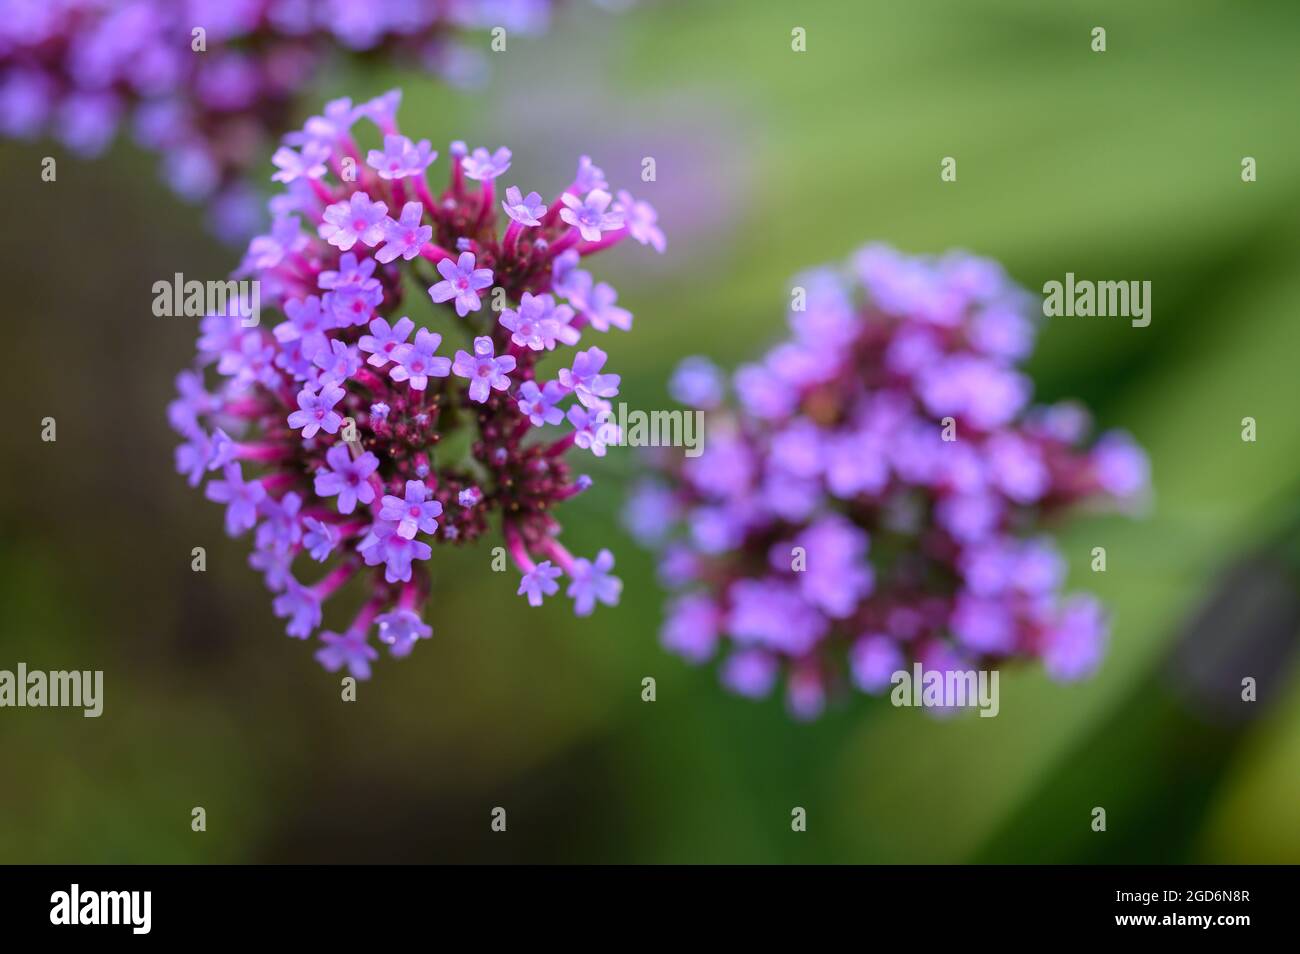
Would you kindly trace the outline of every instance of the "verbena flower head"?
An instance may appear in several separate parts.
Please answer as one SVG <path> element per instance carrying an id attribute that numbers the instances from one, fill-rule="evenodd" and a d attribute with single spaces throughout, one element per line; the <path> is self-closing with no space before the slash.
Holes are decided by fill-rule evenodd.
<path id="1" fill-rule="evenodd" d="M 661 476 L 647 481 L 630 501 L 626 517 L 633 534 L 662 551 L 661 576 L 675 591 L 661 635 L 664 646 L 695 664 L 720 656 L 723 684 L 742 696 L 767 696 L 784 674 L 787 705 L 796 717 L 814 717 L 844 684 L 874 695 L 889 690 L 892 673 L 920 662 L 926 670 L 988 669 L 1013 660 L 1040 658 L 1049 675 L 1066 681 L 1087 676 L 1099 664 L 1107 634 L 1106 616 L 1092 596 L 1060 596 L 1066 565 L 1044 530 L 1063 508 L 1093 499 L 1134 503 L 1148 491 L 1148 459 L 1128 435 L 1112 432 L 1087 445 L 1088 414 L 1075 404 L 1030 407 L 1031 382 L 1015 367 L 1033 347 L 1033 303 L 993 262 L 956 253 L 939 259 L 909 257 L 877 244 L 860 250 L 846 271 L 823 269 L 798 277 L 792 297 L 791 336 L 731 376 L 732 403 L 724 405 L 725 378 L 707 359 L 688 358 L 671 382 L 675 397 L 706 412 L 705 452 L 694 458 L 660 460 Z"/>
<path id="2" fill-rule="evenodd" d="M 163 176 L 177 193 L 194 200 L 211 199 L 217 228 L 243 239 L 256 228 L 257 199 L 243 178 L 267 142 L 283 127 L 298 94 L 338 55 L 369 55 L 416 65 L 457 84 L 479 76 L 487 56 L 461 41 L 464 33 L 502 26 L 510 35 L 541 33 L 549 21 L 553 0 L 239 0 L 18 0 L 5 4 L 0 24 L 0 136 L 28 139 L 50 132 L 74 152 L 89 157 L 104 149 L 123 125 L 140 144 L 161 154 Z M 276 154 L 277 177 L 319 174 L 321 155 L 316 139 L 345 131 L 355 114 L 348 102 L 334 103 Z M 429 161 L 429 145 L 389 136 L 370 154 L 384 157 L 378 175 L 417 171 Z"/>
<path id="3" fill-rule="evenodd" d="M 381 152 L 366 164 L 350 130 L 360 119 L 374 120 L 390 145 L 396 135 L 396 93 L 356 107 L 317 142 L 313 161 L 327 167 L 276 176 L 286 190 L 270 202 L 276 219 L 268 233 L 253 239 L 237 276 L 259 280 L 263 304 L 283 317 L 250 328 L 238 306 L 203 319 L 194 369 L 182 372 L 168 418 L 184 440 L 176 453 L 177 468 L 195 486 L 210 474 L 205 495 L 226 507 L 226 531 L 255 541 L 250 563 L 263 573 L 290 635 L 307 639 L 320 628 L 329 596 L 358 577 L 366 594 L 362 610 L 345 629 L 325 630 L 317 657 L 325 667 L 367 677 L 376 654 L 368 639 L 372 629 L 400 657 L 431 632 L 422 618 L 432 591 L 419 566 L 437 545 L 472 545 L 499 523 L 506 549 L 522 575 L 516 591 L 535 607 L 564 588 L 579 616 L 618 601 L 620 589 L 609 550 L 575 558 L 559 541 L 558 506 L 590 485 L 590 478 L 572 473 L 567 457 L 601 453 L 611 436 L 608 399 L 618 393 L 619 376 L 605 371 L 606 353 L 590 341 L 601 336 L 587 304 L 567 290 L 591 288 L 592 278 L 577 263 L 631 235 L 613 211 L 595 243 L 561 218 L 559 196 L 528 225 L 501 208 L 492 176 L 469 177 L 503 154 L 452 149 L 449 185 L 435 196 L 426 180 L 427 159 L 396 170 Z M 420 308 L 439 317 L 451 340 L 411 319 Z M 403 254 L 384 254 L 396 242 Z"/>

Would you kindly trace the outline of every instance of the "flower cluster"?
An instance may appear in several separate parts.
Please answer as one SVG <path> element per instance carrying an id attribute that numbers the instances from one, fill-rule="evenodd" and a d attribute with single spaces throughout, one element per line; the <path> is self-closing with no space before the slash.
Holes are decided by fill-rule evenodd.
<path id="1" fill-rule="evenodd" d="M 582 258 L 627 239 L 663 248 L 653 208 L 622 191 L 613 199 L 602 171 L 584 155 L 570 186 L 550 202 L 511 185 L 500 198 L 496 181 L 511 169 L 511 151 L 450 145 L 450 183 L 439 196 L 430 191 L 425 172 L 438 156 L 427 141 L 406 138 L 395 122 L 400 91 L 360 105 L 338 100 L 287 140 L 274 159 L 285 191 L 271 200 L 274 225 L 251 241 L 238 274 L 258 280 L 263 304 L 284 313 L 278 325 L 250 327 L 245 302 L 202 320 L 196 366 L 180 374 L 169 420 L 185 440 L 176 451 L 177 468 L 196 486 L 211 472 L 205 495 L 226 506 L 225 527 L 232 536 L 254 530 L 252 565 L 263 573 L 291 636 L 308 638 L 322 622 L 322 603 L 354 577 L 364 578 L 369 597 L 350 627 L 321 633 L 320 662 L 364 678 L 377 654 L 367 638 L 371 629 L 400 657 L 431 632 L 419 613 L 429 596 L 428 575 L 413 571 L 437 543 L 474 543 L 499 517 L 507 550 L 523 575 L 517 592 L 535 606 L 560 589 L 563 575 L 578 616 L 617 602 L 621 586 L 607 549 L 591 560 L 574 556 L 559 542 L 555 508 L 591 484 L 564 460 L 574 445 L 600 456 L 610 435 L 605 419 L 620 382 L 588 332 L 631 325 L 612 288 L 578 266 Z M 404 313 L 421 307 L 411 296 L 466 339 L 459 350 Z M 377 147 L 362 151 L 351 130 L 363 118 L 378 127 Z M 553 380 L 539 379 L 539 362 L 573 348 Z M 313 563 L 333 563 L 315 583 L 301 582 Z"/>
<path id="2" fill-rule="evenodd" d="M 661 551 L 660 573 L 667 587 L 682 590 L 670 603 L 661 635 L 665 647 L 693 662 L 707 661 L 725 646 L 720 678 L 741 696 L 765 697 L 785 673 L 787 706 L 796 717 L 814 718 L 845 681 L 870 694 L 888 690 L 893 672 L 915 666 L 941 671 L 989 668 L 1014 659 L 1039 658 L 1050 675 L 1063 681 L 1084 677 L 1098 665 L 1106 637 L 1107 615 L 1089 595 L 1059 596 L 1066 565 L 1043 529 L 1064 507 L 1091 499 L 1136 504 L 1148 490 L 1148 460 L 1130 437 L 1116 431 L 1086 446 L 1089 417 L 1077 405 L 1030 406 L 1031 382 L 1015 367 L 1033 348 L 1032 300 L 995 263 L 962 254 L 918 259 L 875 244 L 858 251 L 847 273 L 820 269 L 796 279 L 789 318 L 792 336 L 731 376 L 734 406 L 727 407 L 725 376 L 702 357 L 685 360 L 670 383 L 675 398 L 706 413 L 705 453 L 695 458 L 659 460 L 661 474 L 638 487 L 625 516 L 634 535 Z"/>
<path id="3" fill-rule="evenodd" d="M 456 39 L 463 31 L 502 27 L 509 33 L 537 33 L 545 27 L 555 0 L 319 0 L 14 0 L 0 19 L 0 136 L 29 139 L 49 130 L 78 155 L 94 155 L 106 147 L 121 123 L 128 123 L 138 143 L 161 154 L 163 177 L 177 193 L 192 200 L 213 199 L 214 226 L 230 236 L 248 237 L 256 225 L 257 201 L 242 174 L 255 163 L 264 145 L 284 126 L 298 92 L 337 54 L 397 57 L 455 81 L 468 79 L 480 58 Z"/>

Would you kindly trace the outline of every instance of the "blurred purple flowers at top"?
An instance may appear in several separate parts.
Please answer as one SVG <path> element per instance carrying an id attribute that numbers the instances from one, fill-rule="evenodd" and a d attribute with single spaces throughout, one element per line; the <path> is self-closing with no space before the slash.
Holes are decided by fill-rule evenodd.
<path id="1" fill-rule="evenodd" d="M 680 593 L 669 605 L 661 636 L 664 647 L 697 664 L 724 652 L 721 681 L 741 696 L 766 696 L 785 672 L 788 709 L 798 718 L 816 717 L 831 696 L 848 684 L 871 694 L 888 691 L 892 674 L 919 662 L 929 669 L 987 669 L 1018 659 L 1041 659 L 1050 677 L 1063 680 L 1083 679 L 1100 665 L 1109 628 L 1104 610 L 1090 595 L 1059 597 L 1066 564 L 1044 531 L 1062 510 L 1098 499 L 1132 507 L 1149 493 L 1148 458 L 1129 435 L 1113 431 L 1087 446 L 1088 413 L 1078 405 L 1030 406 L 1031 382 L 1015 366 L 1033 346 L 1035 304 L 994 262 L 958 253 L 939 258 L 910 257 L 874 244 L 857 252 L 848 271 L 817 269 L 794 280 L 789 338 L 731 375 L 732 406 L 724 406 L 726 379 L 706 358 L 684 360 L 669 385 L 677 400 L 706 412 L 705 452 L 694 458 L 657 457 L 660 475 L 647 479 L 629 501 L 625 523 L 640 540 L 662 551 L 661 578 Z"/>
<path id="2" fill-rule="evenodd" d="M 257 228 L 260 211 L 254 194 L 243 180 L 267 141 L 284 127 L 298 97 L 340 56 L 374 54 L 386 62 L 405 62 L 461 86 L 482 74 L 488 55 L 463 40 L 464 34 L 502 26 L 511 34 L 536 34 L 547 28 L 555 0 L 318 0 L 8 0 L 0 18 L 0 136 L 27 140 L 49 132 L 75 153 L 90 157 L 104 150 L 123 124 L 141 145 L 160 154 L 163 176 L 174 191 L 191 201 L 209 201 L 213 225 L 225 238 L 241 240 Z M 339 117 L 354 121 L 350 106 L 334 105 L 275 152 L 276 182 L 317 179 L 325 173 L 321 140 L 348 130 Z M 366 162 L 383 178 L 419 174 L 436 157 L 426 140 L 417 144 L 386 129 L 382 148 L 369 151 Z M 470 178 L 493 178 L 509 167 L 509 150 L 479 150 L 464 159 Z M 383 123 L 383 104 L 376 105 L 372 118 Z"/>
<path id="3" fill-rule="evenodd" d="M 285 317 L 269 327 L 244 324 L 238 303 L 202 319 L 195 368 L 181 373 L 167 419 L 182 437 L 175 464 L 193 486 L 216 470 L 204 493 L 226 507 L 226 529 L 232 536 L 255 530 L 250 565 L 262 572 L 290 636 L 308 639 L 320 626 L 329 596 L 359 577 L 368 596 L 347 629 L 321 631 L 318 662 L 366 679 L 378 654 L 368 641 L 372 628 L 399 658 L 432 633 L 419 614 L 432 596 L 429 577 L 417 570 L 439 544 L 474 544 L 499 520 L 507 552 L 522 575 L 516 592 L 535 607 L 565 588 L 578 616 L 618 602 L 621 590 L 610 551 L 601 548 L 594 560 L 573 556 L 560 541 L 559 506 L 592 483 L 571 471 L 565 456 L 589 451 L 599 457 L 615 434 L 606 399 L 618 394 L 619 376 L 605 372 L 606 352 L 597 346 L 556 358 L 551 380 L 540 371 L 553 352 L 608 330 L 586 300 L 565 293 L 594 287 L 581 261 L 632 236 L 628 228 L 614 228 L 593 245 L 531 194 L 525 204 L 536 216 L 503 214 L 491 179 L 508 163 L 508 150 L 472 152 L 453 144 L 448 186 L 436 196 L 428 185 L 425 143 L 412 161 L 396 120 L 399 93 L 355 106 L 337 100 L 284 143 L 300 153 L 277 153 L 284 191 L 270 201 L 274 223 L 251 241 L 237 276 L 259 280 L 264 308 Z M 426 311 L 435 302 L 467 346 L 452 354 L 440 334 L 416 325 L 406 296 L 415 286 Z M 354 128 L 363 117 L 376 123 L 386 147 L 354 177 L 341 176 L 342 159 L 361 155 Z M 502 309 L 482 308 L 482 298 L 499 293 Z M 326 564 L 316 583 L 299 581 Z"/>

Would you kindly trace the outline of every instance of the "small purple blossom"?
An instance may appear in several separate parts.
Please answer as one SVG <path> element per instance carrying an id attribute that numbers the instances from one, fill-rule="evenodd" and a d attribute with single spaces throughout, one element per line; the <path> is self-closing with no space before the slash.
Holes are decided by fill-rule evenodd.
<path id="1" fill-rule="evenodd" d="M 580 448 L 591 451 L 596 457 L 603 457 L 609 444 L 616 443 L 620 437 L 618 425 L 610 420 L 610 410 L 606 407 L 587 408 L 579 405 L 572 405 L 565 416 L 574 429 L 574 444 Z"/>
<path id="2" fill-rule="evenodd" d="M 375 491 L 368 478 L 378 470 L 379 461 L 373 454 L 367 451 L 354 459 L 350 450 L 345 444 L 335 444 L 325 454 L 327 467 L 317 471 L 314 480 L 314 492 L 321 497 L 338 497 L 337 504 L 339 513 L 347 515 L 353 512 L 358 502 L 369 505 L 375 498 Z"/>
<path id="3" fill-rule="evenodd" d="M 440 261 L 437 267 L 444 280 L 431 287 L 429 293 L 435 303 L 442 303 L 454 299 L 457 315 L 464 318 L 470 311 L 478 311 L 481 306 L 479 291 L 491 287 L 493 280 L 492 269 L 475 268 L 476 259 L 473 253 L 467 251 L 462 253 L 455 262 L 448 258 Z"/>
<path id="4" fill-rule="evenodd" d="M 458 351 L 452 368 L 453 374 L 470 380 L 469 395 L 471 400 L 480 403 L 486 402 L 491 390 L 506 390 L 510 385 L 508 373 L 516 367 L 516 359 L 510 355 L 495 356 L 491 337 L 481 336 L 474 338 L 474 355 L 462 350 Z"/>
<path id="5" fill-rule="evenodd" d="M 391 655 L 398 658 L 408 656 L 419 640 L 431 638 L 432 628 L 423 622 L 417 614 L 407 609 L 398 609 L 376 617 L 379 640 L 389 646 Z"/>
<path id="6" fill-rule="evenodd" d="M 414 144 L 405 136 L 391 134 L 384 136 L 384 150 L 370 150 L 367 155 L 367 164 L 376 171 L 381 178 L 391 180 L 420 175 L 438 157 L 428 140 L 421 140 L 418 144 Z"/>
<path id="7" fill-rule="evenodd" d="M 617 395 L 621 376 L 600 373 L 607 360 L 607 354 L 599 347 L 592 347 L 575 355 L 571 368 L 560 368 L 558 374 L 559 382 L 565 387 L 573 391 L 583 405 L 587 407 L 598 406 L 604 399 Z"/>
<path id="8" fill-rule="evenodd" d="M 541 219 L 547 213 L 547 208 L 538 192 L 529 192 L 526 197 L 521 195 L 521 191 L 518 187 L 512 186 L 506 189 L 506 200 L 501 203 L 503 209 L 509 218 L 523 226 L 536 227 L 541 225 Z"/>
<path id="9" fill-rule="evenodd" d="M 342 251 L 349 251 L 358 241 L 369 247 L 377 246 L 384 238 L 384 223 L 387 217 L 387 204 L 381 201 L 373 201 L 363 192 L 354 192 L 348 201 L 342 201 L 325 208 L 323 215 L 324 222 L 319 228 L 319 236 Z"/>
<path id="10" fill-rule="evenodd" d="M 642 245 L 649 245 L 662 255 L 666 250 L 666 239 L 663 232 L 657 225 L 657 213 L 649 202 L 635 200 L 627 190 L 620 190 L 617 195 L 617 201 L 613 209 L 617 214 L 621 214 L 631 236 Z"/>
<path id="11" fill-rule="evenodd" d="M 258 506 L 266 497 L 266 490 L 258 480 L 245 482 L 242 473 L 242 467 L 237 463 L 230 463 L 224 467 L 224 480 L 217 480 L 209 483 L 206 489 L 206 495 L 209 500 L 226 504 L 225 527 L 229 536 L 236 536 L 256 525 L 258 517 Z"/>
<path id="12" fill-rule="evenodd" d="M 433 236 L 433 227 L 421 224 L 424 213 L 424 206 L 416 200 L 405 204 L 399 220 L 387 219 L 382 223 L 385 244 L 375 255 L 376 260 L 382 263 L 391 262 L 399 256 L 408 261 L 419 255 L 422 248 Z"/>
<path id="13" fill-rule="evenodd" d="M 329 434 L 337 433 L 343 419 L 333 408 L 343 397 L 345 393 L 344 389 L 336 385 L 325 385 L 317 392 L 309 385 L 303 387 L 297 396 L 298 410 L 288 415 L 287 422 L 291 428 L 301 429 L 303 439 L 312 438 L 318 431 L 323 430 Z"/>
<path id="14" fill-rule="evenodd" d="M 615 211 L 608 211 L 612 198 L 608 192 L 599 189 L 595 189 L 588 193 L 584 200 L 570 193 L 563 194 L 561 200 L 565 206 L 560 212 L 560 217 L 564 222 L 578 230 L 585 241 L 594 242 L 600 241 L 602 232 L 615 230 L 623 226 L 623 216 Z"/>
<path id="15" fill-rule="evenodd" d="M 273 613 L 280 618 L 288 618 L 287 634 L 295 638 L 306 639 L 321 622 L 322 614 L 321 599 L 314 589 L 303 586 L 293 577 L 289 575 L 284 590 L 273 601 Z"/>
<path id="16" fill-rule="evenodd" d="M 533 295 L 526 292 L 522 295 L 519 310 L 504 308 L 499 319 L 501 325 L 512 332 L 511 340 L 521 347 L 527 347 L 535 351 L 552 350 L 560 343 L 573 345 L 579 340 L 579 331 L 569 326 L 575 314 L 567 305 L 557 305 L 550 294 Z"/>
<path id="17" fill-rule="evenodd" d="M 548 381 L 540 389 L 536 382 L 529 380 L 520 385 L 518 404 L 520 411 L 526 415 L 535 428 L 548 424 L 553 425 L 561 423 L 565 417 L 564 411 L 556 405 L 569 393 L 556 381 Z"/>
<path id="18" fill-rule="evenodd" d="M 407 342 L 414 328 L 414 323 L 409 317 L 403 316 L 390 327 L 389 322 L 382 318 L 373 318 L 369 324 L 369 334 L 362 335 L 358 341 L 358 349 L 370 355 L 366 362 L 375 367 L 382 367 L 392 360 L 398 348 Z"/>
<path id="19" fill-rule="evenodd" d="M 526 595 L 530 606 L 536 607 L 542 605 L 545 596 L 554 595 L 559 589 L 559 585 L 555 581 L 563 574 L 559 568 L 552 565 L 550 561 L 542 561 L 523 574 L 516 595 Z"/>
<path id="20" fill-rule="evenodd" d="M 326 631 L 320 632 L 320 639 L 324 647 L 316 652 L 315 657 L 328 672 L 335 672 L 345 667 L 354 678 L 364 680 L 371 676 L 371 662 L 378 658 L 378 652 L 368 644 L 366 633 L 352 630 L 342 634 Z"/>
<path id="21" fill-rule="evenodd" d="M 329 158 L 330 151 L 327 146 L 317 143 L 306 143 L 300 152 L 285 146 L 280 147 L 272 157 L 272 162 L 280 169 L 271 177 L 275 181 L 289 183 L 301 177 L 317 179 L 324 175 L 326 171 L 325 161 Z"/>
<path id="22" fill-rule="evenodd" d="M 468 155 L 461 158 L 461 165 L 466 176 L 471 179 L 481 181 L 490 181 L 500 176 L 510 168 L 512 155 L 508 148 L 501 147 L 491 154 L 485 147 L 477 147 Z"/>
<path id="23" fill-rule="evenodd" d="M 441 342 L 441 335 L 422 328 L 417 331 L 414 343 L 401 345 L 393 352 L 395 364 L 390 370 L 390 378 L 397 382 L 407 381 L 412 390 L 425 391 L 430 377 L 442 378 L 449 375 L 451 368 L 451 360 L 435 353 Z"/>
<path id="24" fill-rule="evenodd" d="M 441 503 L 429 498 L 429 491 L 422 480 L 406 480 L 404 499 L 389 494 L 383 497 L 379 519 L 396 523 L 395 532 L 406 539 L 413 539 L 417 532 L 434 533 L 438 525 L 436 518 L 442 515 L 443 509 Z"/>
<path id="25" fill-rule="evenodd" d="M 304 530 L 302 541 L 312 559 L 323 563 L 328 559 L 338 544 L 339 536 L 332 526 L 314 518 L 308 517 L 303 520 Z"/>
<path id="26" fill-rule="evenodd" d="M 618 605 L 623 582 L 609 572 L 614 568 L 614 555 L 607 549 L 601 549 L 594 562 L 583 558 L 575 559 L 569 571 L 571 582 L 565 594 L 575 602 L 575 613 L 580 616 L 591 615 L 597 602 L 610 606 Z"/>

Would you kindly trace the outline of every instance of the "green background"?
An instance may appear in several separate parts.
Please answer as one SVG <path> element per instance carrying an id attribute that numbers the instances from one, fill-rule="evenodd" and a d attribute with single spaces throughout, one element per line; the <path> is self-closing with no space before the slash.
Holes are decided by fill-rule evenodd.
<path id="1" fill-rule="evenodd" d="M 6 224 L 0 243 L 7 356 L 0 512 L 0 667 L 104 669 L 105 714 L 95 721 L 74 710 L 0 709 L 0 862 L 641 861 L 655 862 L 1300 861 L 1300 697 L 1296 683 L 1296 578 L 1275 551 L 1294 539 L 1300 446 L 1297 374 L 1300 230 L 1299 11 L 1293 2 L 685 2 L 649 1 L 616 16 L 575 1 L 542 38 L 511 37 L 484 90 L 460 93 L 403 71 L 335 73 L 303 105 L 404 86 L 403 130 L 412 136 L 513 148 L 512 181 L 551 195 L 586 151 L 612 180 L 659 205 L 670 252 L 621 247 L 591 265 L 637 316 L 633 334 L 603 339 L 632 406 L 663 406 L 665 377 L 682 355 L 701 351 L 733 367 L 781 333 L 789 277 L 879 239 L 914 253 L 961 247 L 997 258 L 1029 289 L 1064 276 L 1153 282 L 1151 327 L 1095 318 L 1049 322 L 1029 367 L 1040 398 L 1081 397 L 1104 425 L 1130 428 L 1153 456 L 1155 504 L 1143 520 L 1084 515 L 1061 534 L 1074 586 L 1098 592 L 1116 616 L 1111 650 L 1099 675 L 1084 684 L 1056 686 L 1033 667 L 1003 677 L 1000 717 L 942 720 L 861 697 L 810 724 L 791 723 L 777 698 L 757 705 L 724 694 L 711 668 L 692 669 L 656 645 L 661 599 L 649 558 L 618 527 L 620 492 L 638 468 L 627 450 L 590 467 L 597 487 L 564 508 L 565 542 L 578 554 L 611 545 L 626 584 L 622 606 L 576 621 L 563 600 L 531 611 L 482 548 L 435 552 L 434 636 L 404 662 L 383 661 L 350 705 L 300 641 L 287 639 L 240 541 L 224 538 L 220 511 L 173 473 L 164 407 L 193 352 L 194 320 L 153 318 L 151 284 L 174 273 L 219 278 L 236 261 L 156 179 L 153 159 L 125 143 L 96 164 L 59 156 L 57 183 L 40 182 L 40 159 L 55 147 L 0 145 Z M 1189 652 L 1229 683 L 1256 676 L 1261 702 L 1221 711 L 1170 673 Z M 1272 576 L 1228 571 L 1249 554 L 1281 569 L 1262 595 L 1246 585 Z M 1199 627 L 1197 612 L 1217 592 L 1225 608 Z M 1089 573 L 1087 554 L 1106 546 L 1109 572 Z M 507 807 L 508 833 L 489 832 L 491 807 Z M 641 156 L 656 157 L 658 181 L 639 183 Z M 207 547 L 208 572 L 190 572 L 191 547 Z M 958 182 L 940 182 L 941 157 L 957 158 Z M 1258 182 L 1241 182 L 1241 157 L 1257 158 Z M 58 442 L 40 442 L 40 420 L 57 418 Z M 191 807 L 207 809 L 207 832 L 190 831 Z M 792 807 L 808 810 L 808 832 L 791 832 Z M 1092 807 L 1107 808 L 1108 831 L 1090 831 Z M 1240 440 L 1241 418 L 1258 420 L 1258 442 Z M 807 53 L 791 52 L 792 27 L 807 29 Z M 1107 52 L 1090 50 L 1092 27 L 1107 28 Z M 640 701 L 643 677 L 656 677 L 658 701 Z"/>

